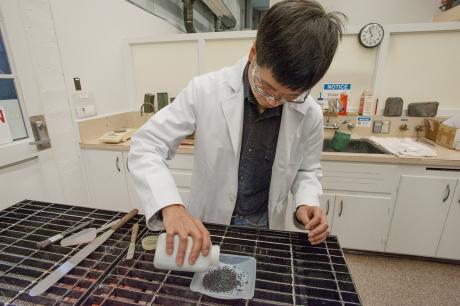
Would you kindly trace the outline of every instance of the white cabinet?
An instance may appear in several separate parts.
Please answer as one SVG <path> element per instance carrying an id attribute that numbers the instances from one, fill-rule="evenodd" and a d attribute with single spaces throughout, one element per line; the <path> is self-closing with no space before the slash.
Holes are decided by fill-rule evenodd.
<path id="1" fill-rule="evenodd" d="M 402 175 L 390 230 L 386 250 L 388 252 L 425 256 L 435 256 L 437 247 L 449 209 L 449 208 L 458 179 L 451 177 L 422 176 Z"/>
<path id="2" fill-rule="evenodd" d="M 327 217 L 331 230 L 331 234 L 337 236 L 343 248 L 376 251 L 384 251 L 398 182 L 398 168 L 394 165 L 383 165 L 363 163 L 341 162 L 323 162 L 323 175 L 322 184 L 325 192 L 321 198 L 321 205 L 325 213 L 329 210 Z"/>
<path id="3" fill-rule="evenodd" d="M 124 165 L 126 172 L 126 180 L 127 188 L 130 200 L 130 204 L 132 208 L 137 208 L 141 214 L 145 214 L 142 207 L 140 198 L 135 188 L 134 182 L 130 172 L 128 161 L 128 152 L 123 152 L 123 157 Z"/>
<path id="4" fill-rule="evenodd" d="M 319 196 L 320 206 L 325 214 L 326 214 L 327 222 L 329 226 L 329 232 L 332 226 L 333 220 L 333 214 L 335 202 L 335 194 L 327 193 L 326 192 Z M 288 206 L 286 207 L 285 218 L 285 225 L 284 230 L 301 232 L 305 232 L 302 226 L 297 227 L 293 225 L 291 225 L 291 221 L 294 216 L 295 210 L 294 211 L 293 197 L 291 193 L 289 193 L 288 202 Z"/>
<path id="5" fill-rule="evenodd" d="M 120 211 L 128 211 L 131 209 L 129 196 L 126 185 L 124 160 L 122 152 L 97 150 L 82 150 L 83 158 L 93 205 L 97 208 Z"/>
<path id="6" fill-rule="evenodd" d="M 445 258 L 460 260 L 460 181 L 455 169 L 448 171 L 420 166 L 377 165 L 366 163 L 324 162 L 323 186 L 326 191 L 320 197 L 320 204 L 327 218 L 331 234 L 336 235 L 343 248 Z M 83 149 L 82 154 L 93 205 L 103 209 L 127 211 L 135 207 L 142 211 L 139 197 L 136 192 L 127 161 L 128 152 Z M 167 162 L 178 189 L 184 201 L 188 201 L 191 186 L 193 163 L 193 154 L 177 154 L 173 160 Z M 288 206 L 285 218 L 293 218 L 292 206 Z M 286 228 L 286 230 L 300 230 L 296 228 Z"/>
<path id="7" fill-rule="evenodd" d="M 127 163 L 128 152 L 102 150 L 82 149 L 82 155 L 84 163 L 93 206 L 97 208 L 120 211 L 128 211 L 133 208 L 139 209 L 140 213 L 144 213 L 142 207 L 140 198 L 135 188 L 133 179 L 130 173 L 128 161 Z M 191 184 L 191 180 L 193 164 L 193 155 L 189 154 L 177 154 L 173 160 L 167 162 L 180 194 L 185 202 L 188 200 Z"/>
<path id="8" fill-rule="evenodd" d="M 460 180 L 457 180 L 457 186 L 450 207 L 448 215 L 441 238 L 437 251 L 436 255 L 437 257 L 460 260 Z"/>
<path id="9" fill-rule="evenodd" d="M 326 215 L 328 224 L 329 225 L 329 229 L 331 229 L 333 222 L 334 207 L 335 201 L 335 194 L 324 193 L 319 197 L 320 201 L 320 205 L 323 211 Z"/>
<path id="10" fill-rule="evenodd" d="M 174 179 L 180 195 L 181 195 L 183 201 L 186 203 L 188 202 L 191 186 L 192 175 L 193 163 L 193 154 L 177 154 L 172 160 L 167 162 L 170 169 L 172 175 Z"/>
<path id="11" fill-rule="evenodd" d="M 320 200 L 321 206 L 327 218 L 331 234 L 338 236 L 341 246 L 345 248 L 354 249 L 376 251 L 384 251 L 388 231 L 391 217 L 391 212 L 394 201 L 390 194 L 382 194 L 378 196 L 362 194 L 360 195 L 354 194 L 332 193 L 335 191 L 329 191 L 320 196 Z"/>
<path id="12" fill-rule="evenodd" d="M 386 239 L 390 222 L 393 201 L 391 197 L 383 196 L 353 195 L 337 194 L 335 197 L 335 206 L 333 216 L 332 230 L 331 233 L 338 236 L 341 246 L 345 248 L 375 251 L 384 251 Z"/>

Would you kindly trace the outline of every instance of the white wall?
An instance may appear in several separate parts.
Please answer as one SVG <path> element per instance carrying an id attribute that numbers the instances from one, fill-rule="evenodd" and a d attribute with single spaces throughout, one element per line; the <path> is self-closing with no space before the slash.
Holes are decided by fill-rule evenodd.
<path id="1" fill-rule="evenodd" d="M 405 106 L 412 102 L 423 102 L 436 101 L 440 103 L 440 108 L 447 112 L 458 112 L 460 108 L 458 93 L 458 72 L 460 65 L 460 31 L 447 31 L 440 33 L 423 33 L 397 34 L 391 35 L 387 61 L 385 67 L 382 92 L 386 97 L 397 96 L 403 97 Z"/>
<path id="2" fill-rule="evenodd" d="M 57 201 L 65 203 L 75 203 L 87 201 L 87 194 L 80 165 L 80 161 L 75 140 L 76 135 L 67 99 L 67 93 L 65 89 L 60 58 L 50 11 L 48 0 L 27 1 L 1 0 L 0 5 L 5 32 L 12 52 L 10 56 L 15 67 L 20 87 L 19 95 L 25 112 L 25 120 L 32 115 L 44 114 L 46 119 L 52 145 L 52 149 L 39 152 L 39 158 L 16 165 L 2 168 L 0 172 L 1 179 L 8 183 L 0 185 L 0 191 L 6 200 L 2 205 L 10 205 L 25 198 L 48 201 Z"/>
<path id="3" fill-rule="evenodd" d="M 360 94 L 366 89 L 374 91 L 379 101 L 378 113 L 383 112 L 386 97 L 401 96 L 405 102 L 405 107 L 412 102 L 438 101 L 440 105 L 438 115 L 449 116 L 459 111 L 458 92 L 454 80 L 458 74 L 460 46 L 460 23 L 420 23 L 419 24 L 385 25 L 386 38 L 380 47 L 370 49 L 362 47 L 357 40 L 358 27 L 344 35 L 330 69 L 312 90 L 313 97 L 318 98 L 324 82 L 352 83 L 352 89 L 349 97 L 348 108 L 350 112 L 358 112 Z M 135 92 L 133 100 L 140 101 L 145 92 L 154 93 L 167 90 L 174 97 L 188 82 L 192 76 L 222 68 L 233 64 L 240 58 L 246 55 L 256 35 L 256 31 L 233 31 L 235 32 L 215 33 L 183 34 L 157 38 L 134 39 L 130 41 L 133 81 L 132 85 Z M 165 53 L 163 57 L 150 57 L 150 54 Z M 179 57 L 175 52 L 187 54 L 188 58 Z M 177 64 L 172 66 L 167 64 L 177 60 Z M 162 50 L 172 50 L 167 53 Z M 155 74 L 150 73 L 155 69 Z"/>
<path id="4" fill-rule="evenodd" d="M 148 36 L 170 33 L 181 33 L 178 29 L 159 18 L 123 0 L 83 0 L 79 1 L 65 0 L 50 0 L 56 32 L 63 64 L 66 87 L 69 92 L 74 92 L 73 77 L 80 77 L 83 89 L 94 93 L 98 114 L 104 114 L 125 111 L 130 104 L 128 100 L 126 84 L 126 75 L 124 69 L 124 60 L 121 40 L 127 37 Z"/>
<path id="5" fill-rule="evenodd" d="M 0 193 L 2 197 L 0 208 L 11 205 L 25 198 L 74 204 L 85 204 L 89 202 L 89 198 L 83 172 L 78 141 L 78 133 L 74 121 L 73 108 L 69 98 L 73 90 L 73 76 L 81 77 L 83 89 L 94 92 L 99 113 L 108 113 L 125 110 L 128 103 L 122 52 L 122 39 L 126 37 L 141 36 L 180 32 L 165 21 L 145 12 L 123 0 L 74 1 L 66 0 L 0 0 L 0 7 L 4 24 L 21 88 L 26 119 L 30 115 L 45 114 L 52 144 L 52 149 L 40 152 L 39 158 L 17 165 L 0 169 Z"/>
<path id="6" fill-rule="evenodd" d="M 360 26 L 372 22 L 377 22 L 383 24 L 418 23 L 431 22 L 434 15 L 439 13 L 440 0 L 317 0 L 329 11 L 338 11 L 344 13 L 348 18 L 348 24 Z M 270 0 L 270 6 L 278 2 L 281 0 Z"/>

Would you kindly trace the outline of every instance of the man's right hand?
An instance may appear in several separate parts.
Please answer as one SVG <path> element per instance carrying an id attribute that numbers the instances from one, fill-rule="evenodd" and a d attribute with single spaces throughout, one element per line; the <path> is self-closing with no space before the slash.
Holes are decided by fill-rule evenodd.
<path id="1" fill-rule="evenodd" d="M 167 236 L 166 247 L 168 256 L 173 254 L 173 240 L 176 233 L 180 239 L 179 247 L 176 259 L 176 264 L 182 266 L 183 264 L 188 241 L 188 236 L 192 236 L 193 242 L 192 249 L 189 258 L 189 264 L 193 265 L 198 257 L 201 250 L 203 256 L 207 256 L 211 245 L 211 241 L 209 233 L 200 220 L 194 218 L 188 213 L 183 205 L 179 204 L 173 204 L 162 209 L 163 223 Z"/>

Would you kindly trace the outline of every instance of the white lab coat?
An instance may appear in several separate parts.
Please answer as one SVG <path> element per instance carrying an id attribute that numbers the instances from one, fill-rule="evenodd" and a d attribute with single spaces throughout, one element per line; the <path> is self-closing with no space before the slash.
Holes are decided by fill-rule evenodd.
<path id="1" fill-rule="evenodd" d="M 133 136 L 129 159 L 129 167 L 142 203 L 148 225 L 152 229 L 161 229 L 162 225 L 157 213 L 163 208 L 172 204 L 183 203 L 194 217 L 206 222 L 230 224 L 238 189 L 238 173 L 244 112 L 244 88 L 242 76 L 248 58 L 244 58 L 234 66 L 193 78 L 172 103 L 157 113 Z M 294 207 L 287 210 L 293 212 L 298 205 L 305 204 L 319 206 L 318 196 L 322 193 L 320 178 L 322 173 L 320 163 L 323 139 L 323 118 L 321 109 L 310 95 L 304 104 L 284 104 L 269 193 L 268 215 L 271 229 L 281 229 L 292 228 L 295 222 L 293 216 L 285 217 L 289 191 L 292 191 Z M 184 203 L 179 193 L 172 176 L 165 161 L 173 158 L 176 150 L 185 136 L 192 134 L 195 131 L 194 160 L 190 197 L 188 203 Z"/>

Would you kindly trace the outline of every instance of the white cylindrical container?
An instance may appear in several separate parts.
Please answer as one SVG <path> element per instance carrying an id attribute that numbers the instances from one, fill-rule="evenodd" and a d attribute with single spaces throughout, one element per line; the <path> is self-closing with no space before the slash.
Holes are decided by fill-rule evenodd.
<path id="1" fill-rule="evenodd" d="M 189 236 L 183 264 L 181 267 L 176 264 L 176 260 L 180 239 L 178 235 L 174 235 L 174 243 L 172 255 L 168 255 L 166 249 L 166 232 L 159 235 L 157 242 L 154 259 L 154 266 L 158 269 L 182 271 L 193 272 L 206 272 L 210 266 L 216 266 L 219 264 L 220 248 L 218 245 L 212 245 L 207 256 L 203 256 L 201 252 L 193 265 L 190 265 L 188 260 L 191 252 L 193 241 L 192 237 Z"/>

